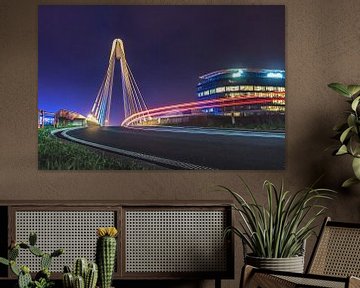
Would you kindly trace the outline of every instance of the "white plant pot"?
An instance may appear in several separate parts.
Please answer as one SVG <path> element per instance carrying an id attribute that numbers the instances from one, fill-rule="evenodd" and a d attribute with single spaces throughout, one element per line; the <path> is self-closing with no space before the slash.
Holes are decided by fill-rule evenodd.
<path id="1" fill-rule="evenodd" d="M 272 270 L 277 271 L 295 272 L 299 273 L 303 273 L 304 271 L 304 256 L 298 256 L 286 258 L 269 258 L 257 257 L 249 255 L 246 255 L 245 259 L 245 263 L 252 266 L 259 268 Z"/>

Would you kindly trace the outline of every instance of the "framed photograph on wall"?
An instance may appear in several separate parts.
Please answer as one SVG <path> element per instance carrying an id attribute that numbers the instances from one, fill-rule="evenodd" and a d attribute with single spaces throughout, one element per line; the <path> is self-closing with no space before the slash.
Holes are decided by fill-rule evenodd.
<path id="1" fill-rule="evenodd" d="M 38 60 L 38 167 L 42 170 L 146 170 L 150 169 L 203 170 L 285 170 L 285 104 L 286 100 L 285 81 L 285 7 L 281 5 L 190 5 L 186 6 L 174 5 L 167 6 L 157 5 L 40 5 L 38 9 Z"/>

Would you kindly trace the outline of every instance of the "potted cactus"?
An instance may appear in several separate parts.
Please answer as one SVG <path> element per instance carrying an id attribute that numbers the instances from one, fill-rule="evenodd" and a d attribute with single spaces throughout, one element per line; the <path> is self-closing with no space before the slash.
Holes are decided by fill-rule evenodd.
<path id="1" fill-rule="evenodd" d="M 64 267 L 63 280 L 63 288 L 95 288 L 97 283 L 98 275 L 98 269 L 97 264 L 92 262 L 88 263 L 87 259 L 83 258 L 78 258 L 75 262 L 73 271 L 72 273 L 70 267 L 66 266 Z"/>
<path id="2" fill-rule="evenodd" d="M 9 249 L 8 255 L 8 259 L 0 257 L 0 263 L 5 265 L 10 266 L 11 271 L 18 277 L 18 288 L 48 288 L 53 286 L 54 284 L 50 279 L 50 266 L 54 257 L 57 257 L 63 254 L 63 249 L 58 249 L 51 253 L 47 253 L 43 252 L 40 248 L 36 246 L 37 238 L 36 233 L 30 233 L 29 239 L 29 243 L 19 242 L 21 243 L 12 242 Z M 31 276 L 29 267 L 25 265 L 20 267 L 16 262 L 20 249 L 25 249 L 34 255 L 41 258 L 40 263 L 41 269 L 35 276 L 34 281 Z"/>
<path id="3" fill-rule="evenodd" d="M 99 288 L 111 288 L 112 277 L 114 270 L 116 255 L 116 248 L 117 244 L 116 237 L 118 233 L 117 229 L 114 227 L 102 227 L 97 229 L 97 234 L 98 238 L 97 240 L 96 255 L 96 259 L 99 270 Z"/>

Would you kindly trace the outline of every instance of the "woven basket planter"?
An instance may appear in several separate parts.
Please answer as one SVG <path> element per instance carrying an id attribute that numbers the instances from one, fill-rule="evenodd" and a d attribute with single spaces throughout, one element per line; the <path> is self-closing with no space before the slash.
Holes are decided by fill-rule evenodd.
<path id="1" fill-rule="evenodd" d="M 304 256 L 298 256 L 286 258 L 269 258 L 255 257 L 250 255 L 246 255 L 245 259 L 245 263 L 252 266 L 259 268 L 272 270 L 277 271 L 295 272 L 299 273 L 303 273 L 304 271 Z"/>

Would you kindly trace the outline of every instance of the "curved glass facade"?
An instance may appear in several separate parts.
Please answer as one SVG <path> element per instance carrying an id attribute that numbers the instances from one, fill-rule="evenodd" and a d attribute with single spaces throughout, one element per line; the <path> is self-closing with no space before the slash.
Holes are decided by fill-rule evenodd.
<path id="1" fill-rule="evenodd" d="M 258 104 L 236 106 L 220 108 L 205 109 L 203 112 L 220 115 L 228 115 L 243 116 L 261 114 L 285 114 L 285 70 L 255 69 L 241 68 L 239 69 L 225 69 L 209 73 L 200 77 L 200 81 L 197 86 L 198 101 L 205 100 L 231 97 L 233 98 L 237 97 L 251 98 L 260 100 Z M 265 100 L 261 104 L 261 99 Z"/>

